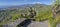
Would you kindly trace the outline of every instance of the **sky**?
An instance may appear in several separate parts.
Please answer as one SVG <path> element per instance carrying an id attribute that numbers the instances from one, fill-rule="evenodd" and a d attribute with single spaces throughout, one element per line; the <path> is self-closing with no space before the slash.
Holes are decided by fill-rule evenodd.
<path id="1" fill-rule="evenodd" d="M 33 4 L 37 3 L 50 5 L 52 4 L 52 0 L 0 0 L 0 6 L 7 6 L 18 5 L 29 4 Z"/>

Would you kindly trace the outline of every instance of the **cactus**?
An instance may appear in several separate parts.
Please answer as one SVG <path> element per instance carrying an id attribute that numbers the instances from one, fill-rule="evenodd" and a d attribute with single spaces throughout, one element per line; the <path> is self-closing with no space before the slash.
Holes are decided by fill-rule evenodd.
<path id="1" fill-rule="evenodd" d="M 35 15 L 36 17 L 36 12 L 31 6 L 29 11 L 30 13 L 30 18 L 34 18 Z"/>
<path id="2" fill-rule="evenodd" d="M 34 8 L 30 7 L 29 8 L 27 11 L 29 13 L 23 13 L 25 14 L 21 13 L 21 17 L 28 18 L 35 18 L 36 14 L 36 12 Z"/>
<path id="3" fill-rule="evenodd" d="M 55 3 L 52 4 L 54 4 L 53 7 L 53 11 L 52 9 L 54 19 L 52 23 L 51 21 L 51 26 L 54 27 L 56 27 L 58 19 L 59 19 L 58 16 L 60 15 L 56 14 L 60 12 L 59 6 L 60 4 L 59 5 L 59 0 L 55 0 Z"/>
<path id="4" fill-rule="evenodd" d="M 59 7 L 59 0 L 56 0 L 53 7 L 52 11 L 53 13 L 53 17 L 55 18 L 57 14 Z"/>
<path id="5" fill-rule="evenodd" d="M 21 17 L 28 18 L 34 18 L 36 15 L 36 11 L 31 7 L 27 10 L 28 12 L 29 13 L 21 14 Z"/>

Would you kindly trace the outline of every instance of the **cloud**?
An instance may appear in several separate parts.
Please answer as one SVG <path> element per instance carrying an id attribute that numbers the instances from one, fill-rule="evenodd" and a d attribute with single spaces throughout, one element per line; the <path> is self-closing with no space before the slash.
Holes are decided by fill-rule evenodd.
<path id="1" fill-rule="evenodd" d="M 40 2 L 34 2 L 31 4 L 43 4 Z"/>

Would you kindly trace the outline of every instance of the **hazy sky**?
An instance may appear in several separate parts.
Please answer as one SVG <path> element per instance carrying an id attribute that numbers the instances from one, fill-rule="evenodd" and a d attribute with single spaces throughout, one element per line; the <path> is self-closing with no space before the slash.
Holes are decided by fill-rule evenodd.
<path id="1" fill-rule="evenodd" d="M 0 6 L 7 6 L 18 5 L 28 4 L 32 4 L 37 3 L 45 4 L 49 5 L 52 4 L 52 0 L 0 0 Z"/>

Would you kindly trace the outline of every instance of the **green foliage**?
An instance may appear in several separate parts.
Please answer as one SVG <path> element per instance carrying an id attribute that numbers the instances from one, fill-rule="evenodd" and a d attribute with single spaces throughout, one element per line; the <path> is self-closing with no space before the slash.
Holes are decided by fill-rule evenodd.
<path id="1" fill-rule="evenodd" d="M 53 25 L 54 23 L 54 27 L 56 23 L 53 22 L 55 22 L 53 18 L 52 20 L 52 13 L 51 6 L 42 6 L 38 5 L 37 7 L 37 5 L 31 8 L 36 8 L 36 11 L 39 11 L 37 12 L 38 14 L 36 18 L 37 21 L 42 21 L 49 20 L 50 24 Z M 13 21 L 20 18 L 21 17 L 21 13 L 25 13 L 24 14 L 28 12 L 27 9 L 30 9 L 28 8 L 24 9 L 26 8 L 23 9 L 23 7 L 21 11 L 20 8 L 17 12 L 17 10 L 8 10 L 10 11 L 6 10 L 7 11 L 3 12 L 4 14 L 1 15 L 6 15 L 7 17 L 5 18 L 9 18 L 10 15 L 11 17 L 11 19 L 10 20 Z M 30 16 L 23 16 L 26 18 L 30 18 Z M 8 20 L 6 21 L 2 22 L 4 23 L 9 21 Z M 23 10 L 23 11 L 22 12 L 22 10 Z M 1 13 L 2 13 L 2 12 L 1 11 Z"/>
<path id="2" fill-rule="evenodd" d="M 36 20 L 40 21 L 44 20 L 43 21 L 48 19 L 52 16 L 52 12 L 50 7 L 47 6 L 45 7 L 44 7 L 41 9 L 40 10 L 40 11 L 38 11 L 38 15 L 36 19 Z M 46 7 L 47 7 L 48 7 L 47 9 Z M 39 9 L 36 9 L 38 10 L 39 10 Z"/>
<path id="3" fill-rule="evenodd" d="M 5 10 L 5 11 L 0 13 L 1 18 L 2 17 L 6 16 L 5 19 L 7 20 L 4 20 L 0 23 L 3 24 L 4 24 L 8 22 L 9 21 L 13 21 L 19 18 L 20 18 L 20 11 L 15 10 L 11 11 L 9 10 Z M 1 13 L 2 13 L 2 14 L 1 15 Z"/>
<path id="4" fill-rule="evenodd" d="M 16 19 L 20 18 L 20 13 L 16 13 L 18 14 L 12 14 L 12 20 L 16 20 Z"/>
<path id="5" fill-rule="evenodd" d="M 3 25 L 0 25 L 0 27 L 3 27 Z"/>
<path id="6" fill-rule="evenodd" d="M 55 19 L 52 17 L 51 16 L 49 20 L 48 20 L 50 24 L 51 27 L 56 27 L 57 23 Z"/>

